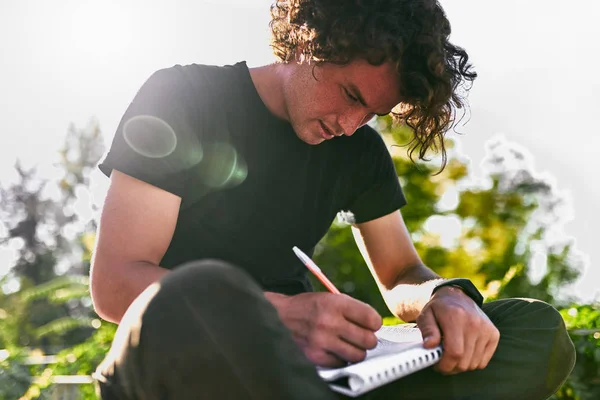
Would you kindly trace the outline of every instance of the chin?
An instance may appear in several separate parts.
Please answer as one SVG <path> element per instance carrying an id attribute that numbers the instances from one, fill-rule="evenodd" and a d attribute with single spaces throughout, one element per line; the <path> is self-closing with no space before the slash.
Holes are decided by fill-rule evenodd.
<path id="1" fill-rule="evenodd" d="M 307 138 L 299 138 L 302 140 L 306 143 L 310 145 L 317 145 L 322 143 L 326 140 L 325 139 L 316 137 L 313 135 L 312 135 Z"/>
<path id="2" fill-rule="evenodd" d="M 313 145 L 317 145 L 323 143 L 325 140 L 321 138 L 310 137 L 308 140 L 303 140 L 308 144 Z"/>
<path id="3" fill-rule="evenodd" d="M 317 135 L 313 132 L 309 130 L 298 130 L 300 131 L 293 130 L 295 131 L 298 138 L 304 142 L 310 145 L 317 145 L 321 143 L 326 140 Z"/>

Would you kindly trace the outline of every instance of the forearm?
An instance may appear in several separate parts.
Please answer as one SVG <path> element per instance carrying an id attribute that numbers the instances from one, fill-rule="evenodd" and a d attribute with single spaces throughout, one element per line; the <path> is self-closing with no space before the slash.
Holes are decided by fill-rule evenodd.
<path id="1" fill-rule="evenodd" d="M 420 312 L 430 299 L 432 291 L 436 285 L 445 280 L 424 265 L 420 264 L 405 270 L 392 289 L 383 292 L 383 296 L 386 303 L 392 312 L 400 319 L 407 322 L 415 321 Z"/>
<path id="2" fill-rule="evenodd" d="M 110 322 L 119 323 L 125 312 L 137 296 L 153 283 L 157 282 L 165 275 L 171 271 L 165 268 L 146 262 L 134 262 L 123 265 L 112 265 L 109 269 L 108 267 L 100 268 L 92 266 L 90 287 L 95 310 L 99 316 Z"/>
<path id="3" fill-rule="evenodd" d="M 435 286 L 445 280 L 439 276 L 426 266 L 421 264 L 405 270 L 404 274 L 399 277 L 395 286 L 392 290 L 383 291 L 383 297 L 390 310 L 399 318 L 407 322 L 415 320 L 425 305 L 430 300 L 431 294 Z M 265 298 L 280 312 L 281 305 L 289 296 L 273 292 L 264 292 Z"/>

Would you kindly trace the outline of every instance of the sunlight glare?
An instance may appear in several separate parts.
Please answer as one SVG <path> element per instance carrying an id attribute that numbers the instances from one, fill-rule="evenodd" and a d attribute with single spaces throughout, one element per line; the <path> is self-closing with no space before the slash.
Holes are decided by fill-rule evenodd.
<path id="1" fill-rule="evenodd" d="M 461 226 L 460 221 L 457 217 L 452 215 L 444 216 L 435 215 L 428 218 L 425 222 L 423 226 L 426 231 L 440 235 L 441 243 L 442 247 L 450 248 L 456 245 L 457 241 L 461 233 Z"/>
<path id="2" fill-rule="evenodd" d="M 82 2 L 72 15 L 71 35 L 78 50 L 99 56 L 103 56 L 123 49 L 128 45 L 132 38 L 131 28 L 129 23 L 130 19 L 126 13 L 124 8 L 115 4 L 111 1 L 89 0 Z"/>

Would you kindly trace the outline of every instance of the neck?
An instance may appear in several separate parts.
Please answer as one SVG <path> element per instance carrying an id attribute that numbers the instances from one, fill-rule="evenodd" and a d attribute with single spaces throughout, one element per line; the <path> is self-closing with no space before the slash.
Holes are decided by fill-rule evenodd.
<path id="1" fill-rule="evenodd" d="M 278 64 L 272 64 L 249 69 L 252 81 L 261 99 L 269 111 L 278 118 L 289 121 L 289 117 L 286 109 L 283 87 L 283 79 L 284 77 L 282 65 Z"/>

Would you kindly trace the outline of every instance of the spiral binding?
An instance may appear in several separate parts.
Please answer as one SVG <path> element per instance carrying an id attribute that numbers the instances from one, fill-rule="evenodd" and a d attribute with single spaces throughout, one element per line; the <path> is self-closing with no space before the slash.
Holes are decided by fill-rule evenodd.
<path id="1" fill-rule="evenodd" d="M 392 367 L 376 374 L 368 376 L 368 385 L 376 385 L 389 382 L 395 378 L 404 376 L 433 364 L 441 358 L 442 350 L 438 348 L 425 354 Z"/>

